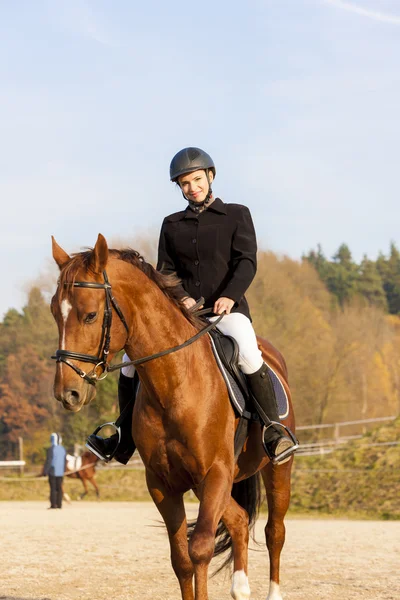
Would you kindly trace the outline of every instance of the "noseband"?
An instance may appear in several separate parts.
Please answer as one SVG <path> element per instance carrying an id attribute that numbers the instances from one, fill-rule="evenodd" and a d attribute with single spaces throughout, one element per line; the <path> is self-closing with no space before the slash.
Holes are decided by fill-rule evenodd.
<path id="1" fill-rule="evenodd" d="M 58 349 L 52 359 L 65 364 L 72 368 L 81 377 L 91 384 L 106 377 L 108 372 L 108 357 L 111 338 L 112 312 L 112 308 L 114 308 L 129 335 L 129 329 L 122 312 L 111 292 L 111 287 L 105 269 L 103 272 L 104 283 L 92 282 L 82 282 L 76 281 L 72 283 L 64 283 L 65 287 L 70 286 L 80 288 L 101 289 L 105 291 L 105 306 L 103 319 L 101 339 L 97 356 L 79 353 L 67 350 Z M 87 373 L 66 359 L 71 359 L 94 364 L 94 368 L 88 373 Z M 103 372 L 103 376 L 98 376 L 96 371 L 100 366 Z"/>
<path id="2" fill-rule="evenodd" d="M 107 362 L 111 340 L 112 308 L 114 308 L 129 336 L 129 329 L 123 314 L 111 291 L 111 285 L 109 282 L 105 269 L 103 272 L 104 283 L 92 282 L 65 282 L 64 286 L 71 286 L 80 288 L 101 289 L 105 290 L 105 305 L 101 339 L 97 356 L 79 353 L 67 350 L 58 349 L 52 359 L 55 359 L 57 363 L 64 363 L 70 367 L 82 378 L 86 380 L 89 384 L 94 385 L 98 381 L 107 377 L 108 373 L 130 365 L 136 366 L 179 350 L 191 344 L 217 326 L 225 314 L 224 312 L 212 323 L 203 328 L 197 333 L 189 339 L 181 344 L 154 354 L 131 361 L 120 363 L 112 366 Z M 71 362 L 68 359 L 76 360 L 93 364 L 95 365 L 91 371 L 87 373 Z M 213 312 L 210 309 L 196 311 L 197 315 Z M 95 369 L 102 367 L 102 374 L 98 376 Z M 194 308 L 199 304 L 203 303 L 205 299 L 201 299 Z"/>

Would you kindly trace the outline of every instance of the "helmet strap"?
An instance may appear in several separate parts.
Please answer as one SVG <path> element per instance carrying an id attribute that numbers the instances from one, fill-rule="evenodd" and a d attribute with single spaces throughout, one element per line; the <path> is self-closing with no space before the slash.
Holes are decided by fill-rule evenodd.
<path id="1" fill-rule="evenodd" d="M 211 183 L 209 177 L 209 169 L 205 170 L 209 186 L 208 192 L 205 198 L 202 202 L 195 202 L 186 198 L 182 190 L 182 195 L 189 204 L 190 208 L 196 213 L 200 213 L 207 209 L 210 204 L 211 204 L 213 200 L 212 193 L 213 195 Z"/>

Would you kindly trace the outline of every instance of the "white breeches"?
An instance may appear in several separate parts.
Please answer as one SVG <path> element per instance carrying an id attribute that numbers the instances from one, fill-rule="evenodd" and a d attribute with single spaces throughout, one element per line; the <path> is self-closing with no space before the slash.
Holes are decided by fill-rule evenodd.
<path id="1" fill-rule="evenodd" d="M 248 375 L 254 373 L 260 369 L 263 364 L 262 354 L 258 347 L 255 331 L 248 317 L 238 312 L 225 315 L 219 323 L 217 327 L 223 334 L 228 335 L 234 338 L 238 344 L 239 350 L 239 358 L 238 362 L 239 366 L 244 373 Z M 212 317 L 207 320 L 213 322 L 219 317 Z"/>
<path id="2" fill-rule="evenodd" d="M 134 377 L 136 371 L 135 366 L 131 365 L 129 365 L 125 367 L 122 367 L 121 371 L 123 375 L 127 377 L 132 378 Z M 130 359 L 127 354 L 124 354 L 123 357 L 122 361 L 124 362 L 128 362 L 131 360 Z"/>
<path id="3" fill-rule="evenodd" d="M 255 333 L 252 324 L 248 317 L 240 313 L 233 313 L 224 316 L 217 326 L 221 332 L 234 338 L 238 344 L 239 350 L 239 358 L 238 362 L 241 369 L 245 374 L 250 374 L 254 373 L 260 369 L 263 363 L 262 354 L 258 347 Z M 127 377 L 133 378 L 135 373 L 135 367 L 131 365 L 122 368 L 122 373 Z M 129 358 L 125 353 L 123 357 L 123 362 L 129 362 Z M 219 317 L 212 317 L 207 320 L 213 322 Z"/>

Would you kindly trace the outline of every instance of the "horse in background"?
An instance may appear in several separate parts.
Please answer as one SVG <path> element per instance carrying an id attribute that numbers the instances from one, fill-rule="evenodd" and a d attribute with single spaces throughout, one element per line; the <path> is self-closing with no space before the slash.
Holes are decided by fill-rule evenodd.
<path id="1" fill-rule="evenodd" d="M 81 456 L 77 456 L 67 455 L 67 465 L 65 475 L 70 478 L 79 479 L 82 483 L 85 491 L 77 498 L 81 500 L 89 493 L 88 483 L 90 483 L 94 488 L 98 499 L 100 499 L 100 492 L 95 478 L 96 466 L 99 458 L 89 451 L 85 451 Z"/>
<path id="2" fill-rule="evenodd" d="M 133 412 L 132 435 L 145 467 L 147 484 L 150 494 L 166 525 L 171 549 L 171 563 L 179 583 L 182 600 L 208 600 L 208 569 L 211 558 L 225 550 L 231 551 L 227 562 L 233 562 L 232 597 L 236 600 L 246 600 L 251 596 L 247 576 L 249 529 L 253 527 L 262 499 L 259 486 L 261 477 L 264 483 L 268 505 L 268 518 L 265 535 L 270 561 L 268 600 L 282 600 L 279 583 L 280 557 L 285 538 L 284 518 L 289 506 L 292 458 L 284 464 L 274 466 L 263 450 L 261 424 L 255 421 L 250 422 L 247 438 L 237 461 L 234 454 L 235 431 L 239 421 L 230 402 L 226 385 L 214 357 L 210 337 L 205 334 L 189 346 L 185 343 L 196 336 L 203 325 L 180 302 L 178 279 L 158 272 L 133 250 L 109 250 L 105 239 L 100 233 L 94 249 L 70 257 L 53 239 L 53 256 L 60 269 L 59 282 L 50 307 L 59 331 L 54 396 L 68 411 L 77 412 L 96 397 L 96 379 L 106 376 L 109 362 L 122 348 L 137 366 L 140 385 Z M 271 344 L 259 338 L 264 360 L 273 367 L 286 391 L 290 409 L 282 422 L 294 432 L 295 422 L 284 358 Z M 199 514 L 194 528 L 188 528 L 183 497 L 191 489 L 199 499 Z M 179 352 L 165 351 L 178 346 Z"/>

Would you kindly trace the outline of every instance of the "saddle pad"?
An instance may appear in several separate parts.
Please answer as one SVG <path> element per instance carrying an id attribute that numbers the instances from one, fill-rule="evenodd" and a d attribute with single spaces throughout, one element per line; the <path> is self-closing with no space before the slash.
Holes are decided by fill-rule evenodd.
<path id="1" fill-rule="evenodd" d="M 68 454 L 67 453 L 66 460 L 66 470 L 69 471 L 77 471 L 81 468 L 82 464 L 82 457 L 80 456 L 75 456 Z"/>
<path id="2" fill-rule="evenodd" d="M 246 409 L 245 403 L 245 399 L 238 385 L 235 380 L 225 367 L 222 362 L 218 354 L 212 337 L 210 336 L 212 347 L 216 361 L 224 378 L 232 404 L 241 417 L 243 415 L 248 418 L 250 415 Z M 273 369 L 267 364 L 269 372 L 273 385 L 278 407 L 278 412 L 280 419 L 286 418 L 289 412 L 289 404 L 286 392 L 279 378 Z"/>

